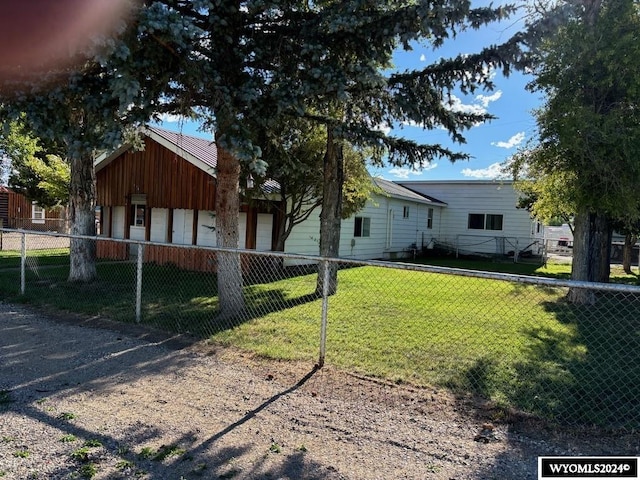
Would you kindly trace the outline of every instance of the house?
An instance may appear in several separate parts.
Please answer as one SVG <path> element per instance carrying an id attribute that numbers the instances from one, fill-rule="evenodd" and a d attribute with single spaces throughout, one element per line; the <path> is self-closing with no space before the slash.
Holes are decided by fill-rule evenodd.
<path id="1" fill-rule="evenodd" d="M 0 218 L 1 226 L 8 228 L 41 231 L 67 232 L 67 227 L 63 208 L 46 209 L 34 202 L 28 199 L 23 195 L 8 188 L 0 185 Z"/>
<path id="2" fill-rule="evenodd" d="M 437 182 L 396 182 L 375 178 L 376 189 L 362 210 L 352 217 L 342 221 L 339 256 L 358 260 L 407 258 L 437 243 L 463 253 L 477 252 L 502 255 L 525 252 L 538 253 L 536 235 L 542 236 L 526 211 L 515 208 L 518 196 L 511 182 L 461 181 Z M 141 240 L 178 245 L 215 246 L 215 188 L 216 147 L 210 140 L 185 135 L 151 126 L 143 131 L 144 150 L 137 150 L 128 144 L 95 160 L 100 235 L 111 238 Z M 268 251 L 273 249 L 281 219 L 279 197 L 270 184 L 262 200 L 244 201 L 239 212 L 240 248 Z M 295 226 L 285 243 L 284 252 L 317 256 L 319 247 L 321 209 L 317 208 L 307 220 Z M 145 260 L 160 263 L 171 263 L 188 268 L 210 269 L 206 261 L 196 260 L 193 265 L 181 265 L 183 255 L 166 248 L 150 247 L 145 250 Z M 129 258 L 134 252 L 123 242 L 99 242 L 98 257 L 120 259 Z M 300 263 L 296 260 L 286 260 L 285 265 Z"/>
<path id="3" fill-rule="evenodd" d="M 513 255 L 516 251 L 520 255 L 537 255 L 542 253 L 544 242 L 544 227 L 532 218 L 526 209 L 517 208 L 519 193 L 514 189 L 513 181 L 503 180 L 488 181 L 466 180 L 464 181 L 401 181 L 400 185 L 419 194 L 433 196 L 446 203 L 447 208 L 442 210 L 442 215 L 433 236 L 436 241 L 459 253 L 478 253 L 490 255 Z"/>
<path id="4" fill-rule="evenodd" d="M 429 244 L 440 227 L 442 212 L 448 205 L 430 196 L 419 194 L 399 184 L 378 178 L 372 178 L 377 188 L 362 210 L 352 217 L 342 221 L 339 257 L 363 260 L 370 259 L 392 259 L 413 256 L 422 248 Z M 305 221 L 295 227 L 285 244 L 285 251 L 291 253 L 317 255 L 319 250 L 320 209 Z"/>
<path id="5" fill-rule="evenodd" d="M 101 155 L 95 162 L 99 227 L 100 235 L 111 238 L 139 240 L 181 245 L 216 246 L 215 217 L 215 189 L 216 148 L 212 141 L 178 133 L 155 127 L 148 127 L 143 132 L 144 150 L 137 150 L 128 143 L 113 152 Z M 242 204 L 239 214 L 239 248 L 270 250 L 273 244 L 274 203 L 267 200 Z M 98 242 L 98 257 L 120 259 L 128 258 L 133 252 L 128 250 L 126 244 L 113 242 Z M 144 254 L 148 261 L 181 265 L 178 252 L 149 247 Z M 200 264 L 200 268 L 207 269 L 206 265 Z"/>
<path id="6" fill-rule="evenodd" d="M 215 183 L 216 148 L 209 140 L 181 134 L 156 127 L 149 127 L 143 131 L 144 150 L 136 150 L 129 143 L 96 159 L 98 219 L 100 235 L 111 238 L 139 240 L 182 245 L 215 246 Z M 446 204 L 426 195 L 419 194 L 393 182 L 373 178 L 378 188 L 363 210 L 353 217 L 342 222 L 340 256 L 357 259 L 398 258 L 408 256 L 429 243 L 440 227 L 441 211 Z M 264 251 L 271 250 L 275 242 L 276 222 L 282 221 L 278 214 L 278 199 L 273 198 L 273 185 L 267 184 L 268 190 L 263 200 L 244 203 L 239 213 L 240 241 L 239 247 Z M 319 254 L 320 207 L 306 221 L 296 226 L 285 243 L 285 252 L 314 255 Z M 129 258 L 133 252 L 123 242 L 99 242 L 98 257 L 121 259 Z M 144 254 L 148 261 L 180 263 L 178 253 L 162 253 L 156 248 L 148 248 Z"/>

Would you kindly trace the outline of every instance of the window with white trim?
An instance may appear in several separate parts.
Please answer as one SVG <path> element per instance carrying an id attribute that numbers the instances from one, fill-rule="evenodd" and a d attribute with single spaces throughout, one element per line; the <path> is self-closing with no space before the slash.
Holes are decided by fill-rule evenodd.
<path id="1" fill-rule="evenodd" d="M 432 229 L 433 227 L 434 208 L 428 208 L 427 213 L 427 229 Z"/>
<path id="2" fill-rule="evenodd" d="M 409 218 L 410 214 L 410 207 L 408 206 L 404 206 L 403 209 L 403 218 Z"/>
<path id="3" fill-rule="evenodd" d="M 370 225 L 371 219 L 368 217 L 355 217 L 354 226 L 354 237 L 370 237 Z"/>
<path id="4" fill-rule="evenodd" d="M 468 229 L 475 230 L 503 230 L 503 214 L 484 214 L 470 213 L 468 216 Z"/>
<path id="5" fill-rule="evenodd" d="M 32 202 L 32 223 L 37 224 L 44 224 L 45 222 L 45 210 L 35 202 Z"/>
<path id="6" fill-rule="evenodd" d="M 138 227 L 145 227 L 146 217 L 146 195 L 132 195 L 131 200 L 131 226 Z"/>

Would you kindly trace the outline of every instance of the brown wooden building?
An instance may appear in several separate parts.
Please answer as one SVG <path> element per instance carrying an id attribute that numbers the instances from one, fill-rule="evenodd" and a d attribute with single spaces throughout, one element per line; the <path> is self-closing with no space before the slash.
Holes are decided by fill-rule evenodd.
<path id="1" fill-rule="evenodd" d="M 215 230 L 216 148 L 211 141 L 150 126 L 144 132 L 144 150 L 138 151 L 130 145 L 126 145 L 108 155 L 103 155 L 96 160 L 97 194 L 99 229 L 101 235 L 113 238 L 140 240 L 185 245 L 216 246 Z M 274 204 L 268 201 L 253 201 L 241 207 L 239 223 L 240 248 L 255 249 L 263 251 L 272 250 L 274 241 Z M 130 253 L 124 244 L 112 242 L 98 242 L 98 256 L 105 258 L 126 258 Z M 165 248 L 159 249 L 147 248 L 145 255 L 150 262 L 182 264 Z M 163 250 L 161 260 L 156 250 Z"/>
<path id="2" fill-rule="evenodd" d="M 23 195 L 12 190 L 4 186 L 0 186 L 0 216 L 1 226 L 6 228 L 32 230 L 37 231 L 45 231 L 66 232 L 67 228 L 65 220 L 64 208 L 49 209 L 45 209 L 28 199 Z"/>

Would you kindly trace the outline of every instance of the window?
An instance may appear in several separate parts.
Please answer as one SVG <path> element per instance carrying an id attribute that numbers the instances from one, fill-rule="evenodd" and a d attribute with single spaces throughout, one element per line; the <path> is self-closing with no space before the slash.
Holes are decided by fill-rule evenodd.
<path id="1" fill-rule="evenodd" d="M 503 215 L 487 214 L 486 217 L 486 229 L 489 230 L 502 230 L 503 219 Z"/>
<path id="2" fill-rule="evenodd" d="M 403 209 L 403 218 L 409 218 L 410 207 L 408 206 L 404 206 Z"/>
<path id="3" fill-rule="evenodd" d="M 355 217 L 354 228 L 354 237 L 370 237 L 370 217 Z"/>
<path id="4" fill-rule="evenodd" d="M 484 229 L 484 214 L 469 214 L 468 219 L 468 229 L 477 229 L 481 230 Z"/>
<path id="5" fill-rule="evenodd" d="M 132 222 L 131 226 L 141 227 L 145 227 L 145 214 L 146 206 L 139 204 L 132 204 Z"/>
<path id="6" fill-rule="evenodd" d="M 503 230 L 503 214 L 469 214 L 468 219 L 468 229 L 483 230 Z"/>
<path id="7" fill-rule="evenodd" d="M 433 227 L 433 223 L 434 209 L 432 208 L 428 208 L 427 215 L 427 229 L 432 229 Z"/>
<path id="8" fill-rule="evenodd" d="M 131 226 L 138 227 L 145 227 L 146 219 L 146 195 L 142 194 L 135 194 L 131 196 Z"/>
<path id="9" fill-rule="evenodd" d="M 37 224 L 44 224 L 45 222 L 45 210 L 35 202 L 32 202 L 32 223 Z"/>

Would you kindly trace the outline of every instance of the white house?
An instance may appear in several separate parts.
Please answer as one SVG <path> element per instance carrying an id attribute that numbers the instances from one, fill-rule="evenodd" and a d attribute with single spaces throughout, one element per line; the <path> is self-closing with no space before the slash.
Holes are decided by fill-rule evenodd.
<path id="1" fill-rule="evenodd" d="M 504 180 L 486 181 L 456 181 L 402 181 L 401 185 L 415 192 L 437 198 L 442 202 L 446 202 L 447 208 L 442 210 L 442 216 L 433 237 L 439 242 L 461 253 L 480 253 L 494 255 L 506 255 L 523 252 L 537 255 L 542 252 L 544 233 L 541 223 L 534 221 L 526 209 L 517 208 L 519 193 L 514 189 L 513 182 Z"/>
<path id="2" fill-rule="evenodd" d="M 340 243 L 340 257 L 356 259 L 389 259 L 407 257 L 412 255 L 430 242 L 441 228 L 442 210 L 448 207 L 445 203 L 426 195 L 419 194 L 391 181 L 375 178 L 373 180 L 381 191 L 368 200 L 363 210 L 352 217 L 342 221 Z M 309 219 L 295 227 L 285 244 L 285 252 L 292 253 L 317 255 L 319 250 L 320 208 L 317 213 L 313 213 Z"/>

